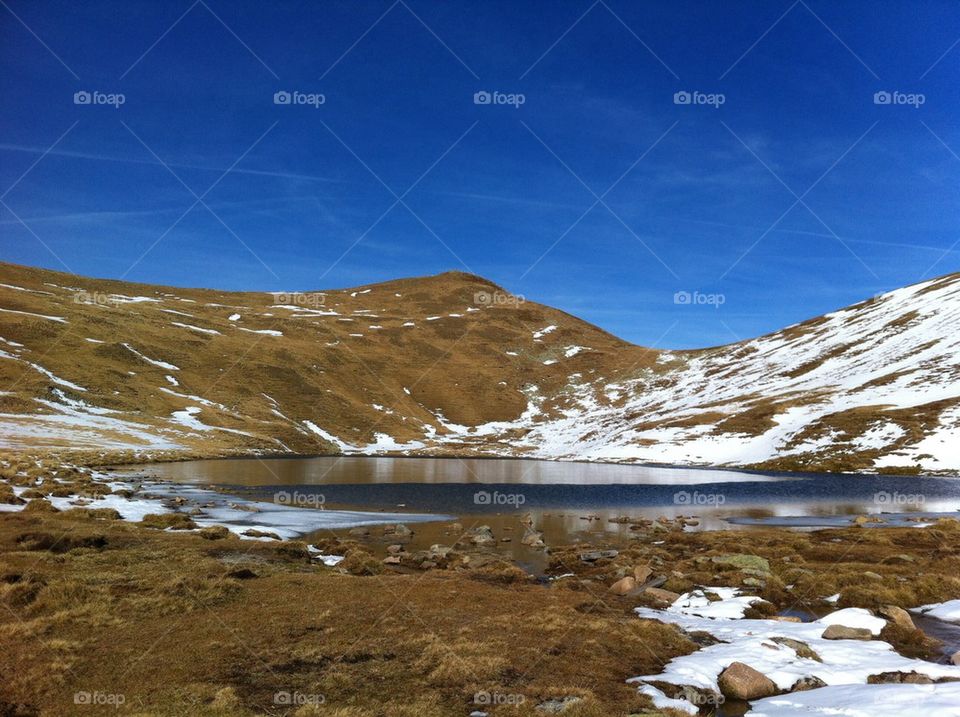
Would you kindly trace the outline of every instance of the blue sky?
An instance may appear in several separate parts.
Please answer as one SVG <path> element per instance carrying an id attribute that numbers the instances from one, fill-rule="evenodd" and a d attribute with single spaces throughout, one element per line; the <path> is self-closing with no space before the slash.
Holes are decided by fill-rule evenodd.
<path id="1" fill-rule="evenodd" d="M 2 0 L 0 18 L 0 259 L 89 275 L 185 286 L 265 290 L 330 288 L 458 269 L 481 274 L 528 298 L 559 307 L 639 344 L 667 347 L 707 346 L 757 335 L 923 278 L 958 270 L 960 150 L 960 5 L 954 2 L 682 2 L 391 2 L 62 2 Z M 123 94 L 123 104 L 74 104 L 76 92 Z M 324 104 L 274 104 L 279 91 L 323 95 Z M 523 104 L 474 104 L 479 91 L 523 95 Z M 722 104 L 675 104 L 677 91 L 722 96 Z M 888 104 L 875 104 L 876 92 L 900 93 Z M 698 298 L 676 304 L 677 291 Z"/>

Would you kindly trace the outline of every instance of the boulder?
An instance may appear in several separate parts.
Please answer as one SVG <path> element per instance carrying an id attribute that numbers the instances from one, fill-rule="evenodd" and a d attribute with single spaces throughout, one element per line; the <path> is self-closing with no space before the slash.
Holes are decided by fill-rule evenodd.
<path id="1" fill-rule="evenodd" d="M 384 558 L 382 562 L 386 565 L 399 565 L 401 562 L 401 557 L 398 555 L 389 555 Z"/>
<path id="2" fill-rule="evenodd" d="M 847 639 L 858 640 L 870 640 L 874 637 L 872 633 L 869 629 L 863 628 L 854 628 L 836 624 L 828 626 L 822 635 L 822 639 L 837 640 Z"/>
<path id="3" fill-rule="evenodd" d="M 891 671 L 868 676 L 867 681 L 868 684 L 933 684 L 934 680 L 927 675 L 914 672 L 907 672 Z"/>
<path id="4" fill-rule="evenodd" d="M 746 664 L 739 662 L 734 662 L 721 672 L 718 678 L 718 685 L 722 694 L 727 698 L 748 701 L 770 696 L 777 693 L 778 689 L 775 683 L 763 674 Z"/>
<path id="5" fill-rule="evenodd" d="M 642 584 L 648 581 L 653 574 L 653 570 L 647 565 L 639 565 L 634 567 L 633 573 L 635 579 L 638 584 Z"/>
<path id="6" fill-rule="evenodd" d="M 488 526 L 484 525 L 473 529 L 468 532 L 471 541 L 474 545 L 483 546 L 496 544 L 496 540 L 493 534 L 492 529 Z"/>
<path id="7" fill-rule="evenodd" d="M 365 527 L 357 527 L 349 530 L 348 534 L 353 537 L 364 538 L 369 536 L 370 532 L 369 528 Z"/>
<path id="8" fill-rule="evenodd" d="M 626 595 L 635 590 L 637 586 L 637 582 L 635 578 L 631 576 L 625 576 L 611 585 L 609 589 L 610 592 L 621 596 Z"/>
<path id="9" fill-rule="evenodd" d="M 532 547 L 544 547 L 545 543 L 542 539 L 542 533 L 528 528 L 520 542 L 523 544 Z"/>
<path id="10" fill-rule="evenodd" d="M 671 591 L 654 587 L 648 587 L 644 589 L 643 594 L 648 595 L 661 602 L 668 603 L 672 603 L 679 599 L 680 595 Z"/>
<path id="11" fill-rule="evenodd" d="M 958 651 L 952 655 L 950 659 L 950 661 L 953 665 L 957 665 L 960 666 L 960 651 Z"/>
<path id="12" fill-rule="evenodd" d="M 595 562 L 602 559 L 611 559 L 616 558 L 620 553 L 616 550 L 593 550 L 580 553 L 579 557 L 582 562 Z"/>
<path id="13" fill-rule="evenodd" d="M 267 538 L 280 541 L 281 537 L 277 534 L 272 532 L 259 530 L 259 529 L 250 528 L 243 532 L 242 535 L 255 538 Z"/>
<path id="14" fill-rule="evenodd" d="M 796 653 L 798 657 L 810 659 L 820 662 L 823 662 L 820 657 L 807 643 L 802 641 L 784 637 L 773 637 L 772 640 L 776 643 L 793 649 Z"/>
<path id="15" fill-rule="evenodd" d="M 385 526 L 384 531 L 384 536 L 390 536 L 396 540 L 406 540 L 413 536 L 413 532 L 410 528 L 400 522 L 399 524 Z"/>
<path id="16" fill-rule="evenodd" d="M 766 559 L 759 556 L 748 554 L 725 554 L 727 555 L 715 556 L 711 559 L 713 563 L 732 567 L 737 569 L 766 575 L 770 573 L 770 567 L 769 563 Z"/>
<path id="17" fill-rule="evenodd" d="M 878 614 L 893 623 L 905 629 L 912 630 L 916 629 L 912 619 L 908 612 L 902 608 L 894 605 L 884 605 L 877 610 Z"/>
<path id="18" fill-rule="evenodd" d="M 825 682 L 819 678 L 814 676 L 808 676 L 798 679 L 791 687 L 789 692 L 796 692 L 817 689 L 827 686 Z"/>

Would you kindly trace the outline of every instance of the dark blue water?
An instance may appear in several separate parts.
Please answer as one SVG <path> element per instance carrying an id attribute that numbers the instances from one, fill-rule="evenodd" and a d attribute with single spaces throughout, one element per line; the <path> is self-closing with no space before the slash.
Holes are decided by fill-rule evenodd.
<path id="1" fill-rule="evenodd" d="M 960 507 L 960 479 L 917 476 L 898 477 L 843 474 L 794 474 L 518 460 L 403 458 L 325 457 L 297 459 L 238 459 L 150 465 L 150 473 L 164 479 L 222 486 L 259 499 L 316 501 L 318 497 L 329 508 L 397 509 L 398 505 L 412 511 L 475 515 L 527 511 L 570 511 L 580 513 L 601 511 L 606 515 L 699 515 L 712 522 L 779 524 L 797 527 L 848 523 L 850 516 L 865 514 L 887 514 L 887 524 L 929 516 L 956 514 Z"/>

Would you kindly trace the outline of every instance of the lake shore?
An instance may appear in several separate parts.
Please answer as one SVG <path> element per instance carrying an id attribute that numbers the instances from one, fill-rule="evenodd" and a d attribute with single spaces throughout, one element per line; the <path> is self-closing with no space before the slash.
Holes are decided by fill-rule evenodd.
<path id="1" fill-rule="evenodd" d="M 0 647 L 19 668 L 5 682 L 0 697 L 8 714 L 86 714 L 95 700 L 114 702 L 119 714 L 333 714 L 339 717 L 472 714 L 540 715 L 556 706 L 569 716 L 687 713 L 678 702 L 706 706 L 724 696 L 701 683 L 693 692 L 668 680 L 671 661 L 709 655 L 710 645 L 671 618 L 669 609 L 679 596 L 731 589 L 752 600 L 742 617 L 768 624 L 779 614 L 812 620 L 845 607 L 880 612 L 946 602 L 960 597 L 960 521 L 941 520 L 926 528 L 855 527 L 802 532 L 776 528 L 686 533 L 683 520 L 650 521 L 629 544 L 551 545 L 544 548 L 545 574 L 537 578 L 497 551 L 481 527 L 439 522 L 449 539 L 417 562 L 407 546 L 418 524 L 371 525 L 302 540 L 242 533 L 251 528 L 201 524 L 175 508 L 183 496 L 165 495 L 155 507 L 115 484 L 116 478 L 57 462 L 4 456 L 4 483 L 23 508 L 0 516 L 3 614 Z M 917 659 L 910 669 L 945 663 L 950 648 L 901 623 L 885 619 L 862 653 L 869 673 L 868 650 L 882 650 L 885 660 Z M 891 684 L 927 679 L 883 670 L 854 680 L 867 691 L 868 677 Z M 537 530 L 518 514 L 515 541 Z M 725 714 L 741 714 L 747 704 L 725 699 Z M 950 687 L 932 684 L 930 700 Z"/>

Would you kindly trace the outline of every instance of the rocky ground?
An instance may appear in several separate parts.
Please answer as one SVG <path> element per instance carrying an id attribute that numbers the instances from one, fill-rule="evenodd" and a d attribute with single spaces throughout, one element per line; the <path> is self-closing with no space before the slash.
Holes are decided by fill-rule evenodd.
<path id="1" fill-rule="evenodd" d="M 722 702 L 727 715 L 747 709 L 748 701 L 775 694 L 799 695 L 824 689 L 819 677 L 773 682 L 745 644 L 740 660 L 711 668 L 711 657 L 726 644 L 694 621 L 711 610 L 763 626 L 782 624 L 784 636 L 755 650 L 781 649 L 831 678 L 840 646 L 844 661 L 864 657 L 857 684 L 908 687 L 953 679 L 943 646 L 916 628 L 907 609 L 960 598 L 960 521 L 942 520 L 927 528 L 856 527 L 805 532 L 776 529 L 692 533 L 683 529 L 697 518 L 635 522 L 628 545 L 541 545 L 542 536 L 529 517 L 519 512 L 509 536 L 484 527 L 447 524 L 448 542 L 423 550 L 407 550 L 417 524 L 370 525 L 307 543 L 268 535 L 243 536 L 223 526 L 198 525 L 175 496 L 164 498 L 166 513 L 144 513 L 135 521 L 118 519 L 127 499 L 95 473 L 54 460 L 0 456 L 0 502 L 9 508 L 0 522 L 0 715 L 92 714 L 107 706 L 111 713 L 153 715 L 334 715 L 338 717 L 430 715 L 672 715 L 695 703 L 707 713 Z M 506 537 L 544 550 L 549 565 L 545 575 L 532 575 L 503 558 L 495 547 Z M 686 663 L 708 675 L 687 685 L 674 675 Z"/>

